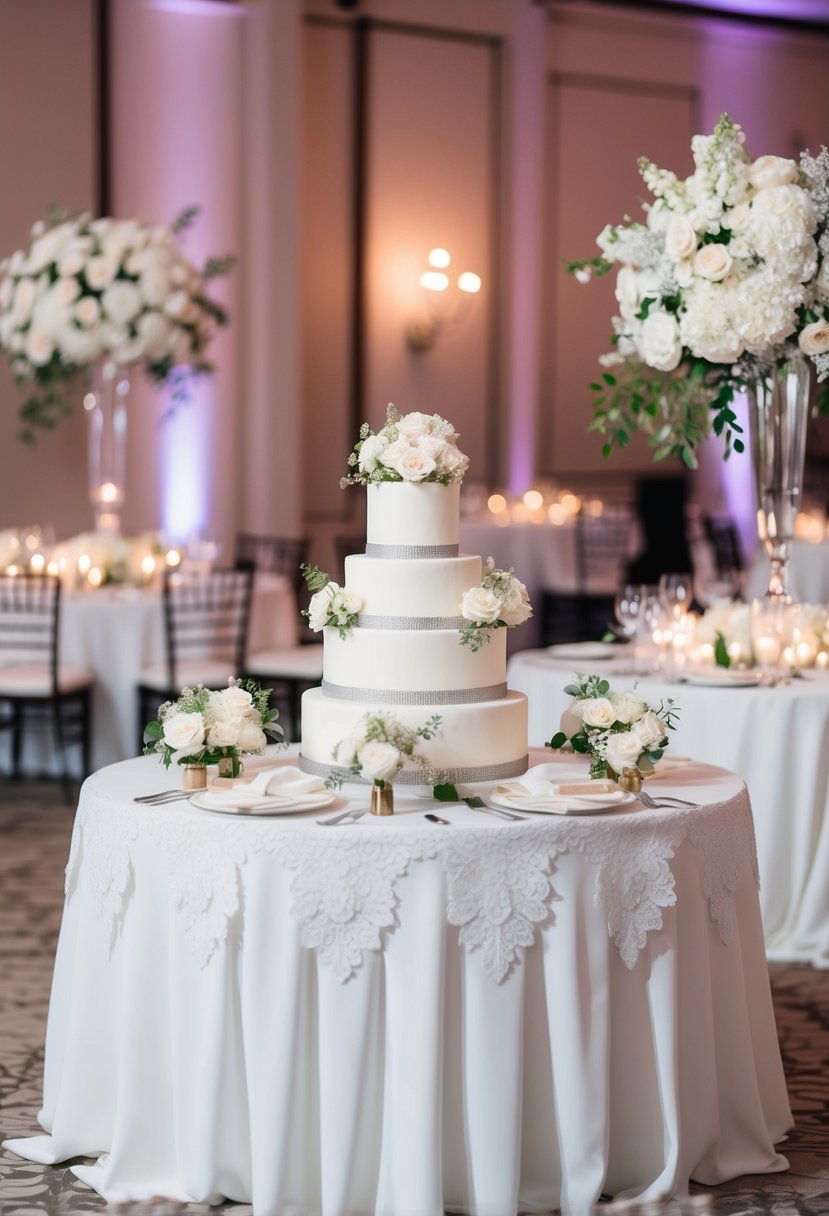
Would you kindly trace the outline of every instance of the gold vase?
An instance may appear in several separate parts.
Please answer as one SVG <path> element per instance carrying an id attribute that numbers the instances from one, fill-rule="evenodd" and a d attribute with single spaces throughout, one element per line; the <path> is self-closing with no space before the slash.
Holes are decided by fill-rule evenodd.
<path id="1" fill-rule="evenodd" d="M 372 784 L 371 791 L 370 811 L 372 815 L 385 816 L 394 814 L 393 794 L 393 787 L 389 782 L 382 785 Z"/>
<path id="2" fill-rule="evenodd" d="M 625 767 L 617 780 L 619 787 L 627 792 L 637 793 L 641 790 L 644 778 L 644 775 L 637 766 Z"/>
<path id="3" fill-rule="evenodd" d="M 218 778 L 232 778 L 240 776 L 243 771 L 243 763 L 236 758 L 231 756 L 222 756 L 218 762 Z"/>
<path id="4" fill-rule="evenodd" d="M 207 766 L 202 764 L 185 764 L 183 767 L 182 778 L 182 789 L 192 791 L 207 789 Z"/>

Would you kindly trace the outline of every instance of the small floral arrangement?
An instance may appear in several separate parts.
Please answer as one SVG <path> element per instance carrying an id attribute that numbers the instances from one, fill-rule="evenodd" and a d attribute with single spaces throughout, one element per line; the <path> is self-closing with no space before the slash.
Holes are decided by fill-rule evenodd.
<path id="1" fill-rule="evenodd" d="M 613 318 L 615 351 L 600 359 L 607 369 L 594 389 L 594 428 L 608 437 L 603 453 L 626 445 L 635 429 L 647 433 L 656 459 L 675 454 L 696 468 L 696 448 L 711 430 L 725 436 L 725 454 L 744 449 L 732 405 L 735 394 L 793 356 L 811 360 L 821 381 L 829 377 L 829 152 L 825 146 L 816 157 L 802 151 L 799 162 L 767 154 L 753 160 L 745 150 L 743 129 L 724 113 L 711 135 L 692 138 L 695 172 L 684 181 L 642 157 L 638 169 L 656 201 L 644 204 L 647 221 L 606 226 L 596 240 L 604 256 L 568 263 L 568 271 L 583 283 L 620 265 L 615 286 L 620 315 Z M 829 392 L 818 396 L 822 409 L 829 405 Z"/>
<path id="2" fill-rule="evenodd" d="M 441 779 L 441 773 L 429 765 L 429 760 L 416 750 L 420 740 L 429 740 L 438 733 L 442 720 L 439 715 L 434 715 L 418 729 L 407 727 L 393 713 L 368 713 L 361 721 L 359 729 L 337 744 L 333 753 L 334 761 L 382 788 L 392 781 L 408 759 L 423 770 L 423 783 L 434 785 Z M 341 784 L 343 779 L 339 774 L 328 778 L 328 784 Z"/>
<path id="3" fill-rule="evenodd" d="M 363 606 L 362 598 L 340 586 L 318 567 L 302 563 L 300 567 L 308 587 L 313 593 L 308 609 L 302 611 L 313 631 L 318 632 L 327 626 L 336 628 L 341 638 L 345 638 L 349 629 L 353 627 Z"/>
<path id="4" fill-rule="evenodd" d="M 159 707 L 158 718 L 147 724 L 144 731 L 145 754 L 159 753 L 166 768 L 175 760 L 179 764 L 202 765 L 217 764 L 224 759 L 230 759 L 231 775 L 235 777 L 241 772 L 240 756 L 260 753 L 268 742 L 282 743 L 283 729 L 276 721 L 279 712 L 269 705 L 270 690 L 261 688 L 255 680 L 230 678 L 227 689 L 213 691 L 203 687 L 185 688 L 175 702 L 166 702 Z"/>
<path id="5" fill-rule="evenodd" d="M 17 386 L 30 392 L 20 409 L 23 439 L 32 442 L 37 428 L 49 429 L 70 412 L 63 387 L 77 372 L 103 358 L 126 368 L 140 364 L 156 383 L 170 382 L 178 396 L 184 396 L 186 375 L 213 371 L 204 354 L 216 326 L 227 323 L 226 310 L 207 296 L 207 281 L 230 270 L 233 258 L 211 258 L 200 271 L 185 257 L 175 239 L 197 218 L 198 207 L 184 210 L 171 227 L 151 226 L 138 220 L 94 219 L 87 213 L 72 217 L 59 212 L 33 226 L 29 248 L 16 251 L 0 265 L 0 347 L 8 355 Z M 189 371 L 173 374 L 186 365 Z"/>
<path id="6" fill-rule="evenodd" d="M 578 683 L 567 685 L 564 691 L 575 699 L 568 713 L 578 721 L 578 729 L 569 736 L 562 729 L 545 746 L 558 750 L 569 741 L 576 752 L 588 755 L 590 760 L 590 778 L 619 777 L 625 768 L 637 767 L 642 771 L 653 771 L 653 766 L 661 759 L 668 744 L 667 729 L 674 729 L 679 710 L 671 698 L 655 710 L 633 692 L 613 693 L 607 680 L 597 675 L 586 676 L 579 673 L 576 677 Z"/>
<path id="7" fill-rule="evenodd" d="M 505 571 L 496 568 L 490 556 L 484 564 L 481 584 L 464 592 L 460 606 L 461 614 L 466 622 L 460 629 L 460 643 L 469 647 L 475 653 L 489 640 L 493 629 L 517 626 L 531 617 L 532 608 L 526 587 L 515 575 L 512 569 Z"/>
<path id="8" fill-rule="evenodd" d="M 458 434 L 450 423 L 436 415 L 428 415 L 418 412 L 401 415 L 392 403 L 388 403 L 386 424 L 375 435 L 365 423 L 360 427 L 360 437 L 348 459 L 348 465 L 354 471 L 340 481 L 342 487 L 352 484 L 366 485 L 379 482 L 435 482 L 445 485 L 460 483 L 468 467 L 468 457 L 457 449 Z"/>

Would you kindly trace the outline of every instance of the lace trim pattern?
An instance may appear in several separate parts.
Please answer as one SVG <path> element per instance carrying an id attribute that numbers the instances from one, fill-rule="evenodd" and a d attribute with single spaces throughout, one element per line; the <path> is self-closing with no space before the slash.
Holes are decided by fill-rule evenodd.
<path id="1" fill-rule="evenodd" d="M 531 945 L 540 926 L 554 921 L 556 857 L 578 851 L 595 870 L 595 902 L 627 968 L 633 968 L 649 934 L 662 928 L 664 909 L 677 903 L 672 865 L 677 849 L 687 841 L 702 853 L 702 889 L 721 940 L 727 944 L 734 925 L 733 897 L 747 871 L 758 881 L 753 829 L 747 797 L 707 806 L 692 813 L 662 810 L 658 816 L 617 816 L 590 821 L 577 817 L 446 831 L 397 825 L 381 839 L 372 824 L 336 833 L 285 821 L 245 821 L 177 815 L 174 809 L 119 803 L 98 793 L 94 778 L 87 782 L 77 817 L 67 870 L 67 900 L 82 888 L 91 897 L 112 951 L 123 927 L 133 886 L 141 880 L 133 865 L 133 849 L 139 838 L 149 840 L 164 858 L 170 900 L 197 963 L 204 968 L 227 937 L 241 907 L 243 867 L 255 854 L 268 853 L 290 873 L 291 913 L 300 924 L 301 940 L 343 982 L 354 975 L 367 951 L 379 951 L 396 924 L 397 882 L 413 863 L 435 858 L 445 874 L 447 920 L 458 928 L 461 945 L 480 953 L 481 965 L 495 982 L 502 982 Z"/>

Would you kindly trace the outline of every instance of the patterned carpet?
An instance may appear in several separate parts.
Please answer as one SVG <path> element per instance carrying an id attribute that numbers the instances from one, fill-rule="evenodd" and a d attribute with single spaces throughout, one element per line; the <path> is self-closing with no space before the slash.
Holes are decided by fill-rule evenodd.
<path id="1" fill-rule="evenodd" d="M 41 1095 L 44 1033 L 53 961 L 62 906 L 63 874 L 73 819 L 54 784 L 30 782 L 17 786 L 0 778 L 0 1107 L 0 1138 L 34 1134 Z M 771 971 L 777 1020 L 796 1127 L 782 1150 L 790 1161 L 790 1173 L 741 1179 L 717 1188 L 696 1188 L 691 1204 L 671 1204 L 667 1211 L 728 1216 L 829 1216 L 829 974 L 806 967 L 775 965 Z M 108 1204 L 75 1179 L 66 1167 L 41 1167 L 0 1150 L 0 1216 L 53 1216 L 94 1211 L 146 1216 L 191 1215 L 213 1212 L 225 1216 L 249 1216 L 249 1205 L 227 1204 L 219 1208 L 154 1201 L 123 1206 Z M 611 1216 L 621 1205 L 600 1205 L 598 1216 Z M 625 1216 L 638 1211 L 626 1205 Z"/>

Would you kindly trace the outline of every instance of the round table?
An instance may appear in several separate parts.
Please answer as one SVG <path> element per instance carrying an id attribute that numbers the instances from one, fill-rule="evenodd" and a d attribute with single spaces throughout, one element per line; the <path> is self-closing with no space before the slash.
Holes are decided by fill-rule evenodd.
<path id="1" fill-rule="evenodd" d="M 652 705 L 673 697 L 681 711 L 669 750 L 738 772 L 748 785 L 753 809 L 761 880 L 760 897 L 768 957 L 776 961 L 802 961 L 829 968 L 829 765 L 826 760 L 826 740 L 829 735 L 829 673 L 815 669 L 776 687 L 712 687 L 670 682 L 664 675 L 637 674 L 623 654 L 616 662 L 581 660 L 577 669 L 604 673 L 614 689 L 625 690 L 638 685 L 639 694 Z M 576 669 L 542 651 L 519 653 L 508 664 L 508 684 L 529 697 L 529 743 L 538 747 L 553 736 L 571 699 L 563 691 Z"/>
<path id="2" fill-rule="evenodd" d="M 108 1198 L 162 1194 L 193 1202 L 250 1201 L 255 1215 L 373 1213 L 384 1216 L 439 1216 L 445 1209 L 500 1216 L 527 1209 L 587 1213 L 601 1193 L 683 1194 L 691 1177 L 707 1184 L 788 1166 L 773 1146 L 791 1126 L 763 953 L 749 801 L 739 778 L 701 765 L 681 782 L 702 804 L 686 812 L 627 807 L 593 816 L 531 816 L 512 822 L 398 789 L 394 816 L 327 828 L 314 822 L 348 805 L 367 807 L 368 789 L 354 785 L 328 809 L 270 818 L 209 813 L 181 803 L 157 807 L 135 804 L 132 797 L 171 785 L 152 757 L 105 768 L 84 785 L 74 831 L 48 1027 L 42 1137 L 7 1142 L 11 1150 L 44 1163 L 100 1152 L 97 1164 L 72 1167 L 78 1176 Z M 424 819 L 434 807 L 449 827 Z"/>

